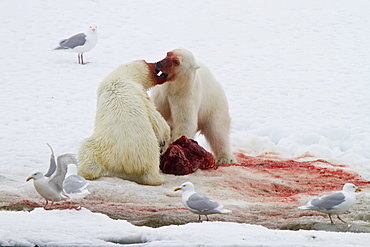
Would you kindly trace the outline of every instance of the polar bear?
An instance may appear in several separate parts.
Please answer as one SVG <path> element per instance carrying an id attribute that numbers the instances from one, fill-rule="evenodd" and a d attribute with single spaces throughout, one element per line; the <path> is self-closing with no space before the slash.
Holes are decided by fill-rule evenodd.
<path id="1" fill-rule="evenodd" d="M 141 60 L 121 65 L 108 75 L 100 84 L 97 91 L 97 105 L 94 134 L 83 141 L 78 153 L 80 164 L 78 174 L 87 179 L 95 179 L 105 175 L 119 177 L 142 184 L 151 185 L 159 185 L 165 182 L 159 170 L 160 160 L 160 154 L 165 152 L 169 144 L 170 138 L 170 128 L 148 97 L 146 90 L 154 85 L 164 83 L 166 79 L 162 76 L 157 76 L 155 72 L 155 64 Z"/>
<path id="2" fill-rule="evenodd" d="M 158 73 L 167 77 L 167 83 L 155 87 L 151 89 L 151 97 L 158 110 L 166 120 L 171 128 L 171 143 L 184 135 L 189 138 L 194 138 L 197 131 L 200 131 L 205 137 L 217 159 L 217 164 L 225 164 L 236 163 L 235 156 L 232 154 L 229 142 L 230 119 L 227 98 L 220 83 L 215 78 L 206 66 L 196 61 L 193 55 L 190 51 L 183 49 L 176 49 L 168 53 L 164 59 L 156 63 L 156 68 Z"/>

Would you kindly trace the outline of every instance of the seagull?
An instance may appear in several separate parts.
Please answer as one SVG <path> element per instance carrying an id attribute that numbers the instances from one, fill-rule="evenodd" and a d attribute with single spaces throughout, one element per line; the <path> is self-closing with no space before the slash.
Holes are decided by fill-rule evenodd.
<path id="1" fill-rule="evenodd" d="M 71 38 L 61 40 L 58 47 L 53 50 L 63 50 L 78 53 L 78 63 L 83 65 L 86 64 L 83 60 L 83 53 L 87 52 L 93 49 L 97 43 L 98 42 L 97 27 L 98 26 L 93 25 L 89 27 L 87 31 L 83 33 L 79 33 L 70 37 Z"/>
<path id="2" fill-rule="evenodd" d="M 63 195 L 63 182 L 65 178 L 67 170 L 67 165 L 76 162 L 75 156 L 71 154 L 65 154 L 57 157 L 57 163 L 55 163 L 54 152 L 52 151 L 50 162 L 49 169 L 46 175 L 49 176 L 44 176 L 42 172 L 38 171 L 34 171 L 31 176 L 26 179 L 26 181 L 33 179 L 34 181 L 34 186 L 36 190 L 41 196 L 45 198 L 46 202 L 44 208 L 45 210 L 50 200 L 51 202 L 50 210 L 54 202 L 60 201 L 64 200 L 68 198 L 67 196 Z"/>
<path id="3" fill-rule="evenodd" d="M 90 194 L 90 193 L 87 187 L 88 187 L 88 182 L 82 177 L 78 175 L 77 174 L 77 168 L 76 164 L 70 164 L 69 163 L 67 172 L 66 177 L 63 183 L 63 190 L 66 195 L 71 199 L 71 203 L 72 205 L 72 201 L 79 201 L 81 202 L 83 198 Z M 77 210 L 82 209 L 80 205 L 77 209 Z"/>
<path id="4" fill-rule="evenodd" d="M 199 215 L 198 222 L 202 221 L 201 220 L 201 215 L 205 215 L 208 222 L 209 220 L 207 214 L 216 214 L 220 213 L 222 214 L 227 213 L 231 213 L 231 210 L 223 209 L 223 205 L 219 203 L 204 195 L 195 192 L 194 185 L 190 182 L 185 182 L 179 187 L 174 189 L 174 191 L 182 190 L 183 192 L 182 197 L 182 201 L 185 207 L 195 214 Z"/>
<path id="5" fill-rule="evenodd" d="M 362 190 L 351 183 L 346 183 L 343 187 L 342 191 L 335 192 L 335 193 L 318 198 L 310 200 L 306 205 L 298 207 L 299 209 L 308 210 L 315 210 L 324 213 L 328 214 L 329 218 L 330 218 L 331 224 L 334 224 L 331 215 L 335 213 L 340 221 L 347 223 L 341 219 L 339 215 L 347 211 L 354 205 L 356 201 L 356 197 L 355 192 Z"/>

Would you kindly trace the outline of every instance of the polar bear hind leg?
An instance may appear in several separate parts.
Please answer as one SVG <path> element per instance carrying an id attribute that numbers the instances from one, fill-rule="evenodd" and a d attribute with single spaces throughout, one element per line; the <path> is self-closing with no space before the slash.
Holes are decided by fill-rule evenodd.
<path id="1" fill-rule="evenodd" d="M 165 182 L 164 177 L 160 173 L 159 163 L 160 159 L 159 154 L 159 149 L 156 143 L 156 139 L 153 133 L 153 141 L 146 144 L 142 143 L 141 147 L 148 146 L 148 148 L 141 149 L 141 153 L 137 153 L 138 157 L 134 160 L 130 160 L 131 164 L 125 164 L 125 167 L 136 167 L 132 176 L 138 183 L 146 185 L 160 185 Z"/>
<path id="2" fill-rule="evenodd" d="M 114 176 L 127 180 L 135 182 L 139 184 L 146 185 L 155 186 L 160 185 L 165 183 L 165 179 L 164 178 L 159 172 L 146 172 L 142 174 L 133 173 L 129 174 L 117 173 L 111 173 L 110 175 Z"/>
<path id="3" fill-rule="evenodd" d="M 141 184 L 146 185 L 150 185 L 154 186 L 163 184 L 165 181 L 164 177 L 160 174 L 159 164 L 154 167 L 151 163 L 149 166 L 148 164 L 148 169 L 142 167 L 141 171 L 140 172 L 136 171 L 132 171 L 132 173 L 121 173 L 123 172 L 116 173 L 112 173 L 110 174 L 119 177 L 123 179 L 132 181 Z M 124 165 L 128 166 L 132 166 L 132 164 L 130 165 L 127 163 Z M 153 167 L 154 168 L 149 168 L 149 167 Z M 138 163 L 135 164 L 138 165 Z"/>
<path id="4" fill-rule="evenodd" d="M 153 135 L 148 135 L 146 139 L 142 139 L 141 142 L 137 142 L 126 148 L 119 156 L 122 163 L 114 162 L 110 162 L 109 173 L 112 175 L 141 184 L 148 185 L 160 185 L 165 182 L 164 178 L 160 173 L 159 163 L 160 159 L 159 154 L 159 148 L 157 144 L 156 139 L 153 132 Z M 147 141 L 151 139 L 153 141 Z"/>
<path id="5" fill-rule="evenodd" d="M 163 176 L 159 174 L 159 170 L 158 168 L 158 172 L 149 172 L 142 174 L 138 181 L 138 183 L 148 185 L 160 185 L 164 183 L 165 181 Z"/>
<path id="6" fill-rule="evenodd" d="M 86 179 L 90 180 L 100 178 L 104 172 L 101 165 L 99 163 L 94 153 L 96 153 L 94 145 L 94 140 L 91 138 L 87 138 L 81 146 L 78 154 L 80 165 L 78 170 L 78 174 Z"/>

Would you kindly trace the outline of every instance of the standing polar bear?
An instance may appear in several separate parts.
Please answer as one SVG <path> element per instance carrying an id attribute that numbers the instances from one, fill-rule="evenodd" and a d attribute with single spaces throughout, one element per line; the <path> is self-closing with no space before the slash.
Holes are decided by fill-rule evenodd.
<path id="1" fill-rule="evenodd" d="M 230 118 L 228 110 L 228 104 L 226 96 L 220 83 L 214 77 L 208 68 L 204 65 L 197 62 L 192 53 L 184 49 L 176 49 L 168 53 L 164 59 L 156 63 L 156 69 L 167 78 L 168 83 L 152 88 L 151 95 L 154 103 L 171 128 L 171 143 L 184 135 L 189 138 L 194 138 L 196 132 L 200 130 L 208 142 L 217 160 L 217 164 L 223 164 L 236 163 L 236 159 L 232 153 L 229 142 Z"/>
<path id="2" fill-rule="evenodd" d="M 78 154 L 81 165 L 77 174 L 87 179 L 95 179 L 105 175 L 121 177 L 141 184 L 158 185 L 164 183 L 164 179 L 159 170 L 160 156 L 168 147 L 170 139 L 170 128 L 148 97 L 146 90 L 155 85 L 164 83 L 167 79 L 156 75 L 154 63 L 146 63 L 143 59 L 119 66 L 102 81 L 97 92 L 97 107 L 94 134 L 83 141 Z"/>

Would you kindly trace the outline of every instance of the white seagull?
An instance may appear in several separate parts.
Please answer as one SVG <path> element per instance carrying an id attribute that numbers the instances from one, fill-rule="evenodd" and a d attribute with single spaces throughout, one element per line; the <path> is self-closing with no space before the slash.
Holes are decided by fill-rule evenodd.
<path id="1" fill-rule="evenodd" d="M 194 185 L 190 182 L 185 182 L 179 187 L 174 189 L 174 191 L 183 190 L 182 197 L 182 201 L 185 207 L 195 214 L 198 214 L 199 218 L 198 219 L 199 223 L 201 219 L 201 215 L 205 215 L 208 222 L 209 220 L 207 215 L 212 214 L 218 214 L 231 213 L 231 210 L 223 209 L 223 205 L 202 194 L 196 193 L 194 189 Z"/>
<path id="2" fill-rule="evenodd" d="M 83 60 L 83 53 L 87 52 L 93 49 L 97 43 L 98 41 L 97 28 L 98 27 L 94 25 L 89 27 L 87 31 L 83 33 L 79 33 L 67 39 L 61 40 L 58 47 L 53 50 L 63 50 L 78 53 L 78 63 L 81 64 L 86 64 Z"/>
<path id="3" fill-rule="evenodd" d="M 45 198 L 46 202 L 44 209 L 46 209 L 49 200 L 51 203 L 50 210 L 54 202 L 62 201 L 68 198 L 63 193 L 63 182 L 65 178 L 67 170 L 67 165 L 71 163 L 75 163 L 76 159 L 74 155 L 70 154 L 66 154 L 62 155 L 57 158 L 57 163 L 55 164 L 54 154 L 52 150 L 50 161 L 49 171 L 45 174 L 49 176 L 44 176 L 42 172 L 38 171 L 33 172 L 31 176 L 26 179 L 26 181 L 33 179 L 34 181 L 34 186 L 36 190 L 41 196 Z"/>
<path id="4" fill-rule="evenodd" d="M 310 200 L 306 205 L 298 207 L 299 209 L 308 210 L 315 210 L 324 213 L 328 214 L 329 217 L 332 224 L 334 224 L 331 215 L 335 213 L 340 221 L 347 223 L 338 216 L 347 211 L 354 205 L 356 201 L 356 197 L 355 192 L 362 190 L 351 183 L 346 183 L 343 187 L 342 191 L 335 192 L 335 193 L 318 198 Z"/>
<path id="5" fill-rule="evenodd" d="M 82 177 L 78 175 L 77 174 L 77 168 L 76 164 L 69 164 L 68 166 L 68 170 L 66 176 L 66 177 L 63 183 L 63 188 L 64 192 L 71 200 L 71 205 L 72 203 L 73 202 L 81 202 L 86 196 L 90 194 L 89 190 L 88 189 L 88 182 Z M 80 205 L 77 209 L 82 209 Z"/>

